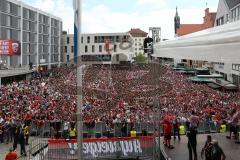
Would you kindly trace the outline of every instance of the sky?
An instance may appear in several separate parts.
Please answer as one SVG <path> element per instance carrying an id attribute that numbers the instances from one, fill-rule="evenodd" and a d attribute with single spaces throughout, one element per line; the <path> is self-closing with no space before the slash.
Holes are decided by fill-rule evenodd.
<path id="1" fill-rule="evenodd" d="M 149 27 L 162 27 L 162 38 L 170 39 L 174 37 L 174 18 L 175 14 L 176 6 L 178 6 L 178 10 L 181 20 L 181 24 L 186 23 L 203 23 L 204 10 L 206 6 L 210 8 L 210 11 L 217 11 L 218 0 L 82 0 L 83 5 L 82 6 L 83 9 L 82 14 L 82 33 L 97 33 L 120 32 L 126 32 L 133 28 L 140 28 L 148 33 Z M 72 0 L 21 0 L 24 2 L 34 7 L 50 13 L 58 17 L 61 17 L 63 21 L 63 29 L 69 32 L 69 33 L 73 33 L 74 16 L 73 11 L 73 7 Z"/>

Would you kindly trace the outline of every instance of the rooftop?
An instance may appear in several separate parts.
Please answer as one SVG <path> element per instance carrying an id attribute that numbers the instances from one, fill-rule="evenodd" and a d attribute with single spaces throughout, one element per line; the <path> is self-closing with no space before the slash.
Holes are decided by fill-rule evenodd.
<path id="1" fill-rule="evenodd" d="M 147 37 L 147 35 L 148 33 L 144 31 L 139 28 L 133 28 L 128 32 L 134 37 Z"/>

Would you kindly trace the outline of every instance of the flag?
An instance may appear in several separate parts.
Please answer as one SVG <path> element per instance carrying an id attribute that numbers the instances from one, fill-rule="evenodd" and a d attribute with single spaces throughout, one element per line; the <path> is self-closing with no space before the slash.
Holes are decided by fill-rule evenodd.
<path id="1" fill-rule="evenodd" d="M 80 9 L 82 9 L 78 7 L 80 7 L 81 0 L 73 0 L 74 17 L 74 63 L 77 64 L 78 56 L 78 45 L 81 45 L 79 44 L 78 43 L 78 37 L 79 39 L 78 35 L 79 29 L 80 28 L 79 23 Z"/>

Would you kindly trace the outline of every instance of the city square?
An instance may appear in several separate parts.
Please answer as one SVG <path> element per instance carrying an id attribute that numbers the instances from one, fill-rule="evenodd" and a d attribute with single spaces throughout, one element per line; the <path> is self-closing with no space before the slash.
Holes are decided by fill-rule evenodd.
<path id="1" fill-rule="evenodd" d="M 67 1 L 39 0 L 35 1 L 27 0 L 0 0 L 0 159 L 11 160 L 19 159 L 28 160 L 83 160 L 105 159 L 188 160 L 196 160 L 200 159 L 211 160 L 238 160 L 240 143 L 240 94 L 239 90 L 240 82 L 240 20 L 240 0 L 216 0 L 209 2 L 199 2 L 192 4 L 182 1 L 168 2 L 164 0 L 154 1 L 137 0 L 128 4 L 121 2 L 110 3 L 105 0 L 101 2 L 79 0 Z M 161 23 L 150 17 L 157 16 L 158 9 L 167 16 L 172 15 L 168 20 L 163 17 L 158 17 Z M 112 15 L 123 17 L 107 23 L 104 18 Z M 126 10 L 118 8 L 110 14 L 110 9 L 105 8 L 116 6 L 126 6 Z M 141 7 L 147 7 L 157 12 L 148 10 L 137 13 Z M 202 19 L 196 21 L 195 14 L 201 14 Z M 133 17 L 134 21 L 128 23 L 127 16 Z M 123 23 L 122 26 L 114 24 L 119 21 Z M 97 7 L 91 11 L 90 7 Z M 135 13 L 126 15 L 130 11 Z M 201 9 L 192 9 L 193 6 Z M 141 20 L 140 24 L 135 21 Z M 183 5 L 190 8 L 185 9 Z"/>

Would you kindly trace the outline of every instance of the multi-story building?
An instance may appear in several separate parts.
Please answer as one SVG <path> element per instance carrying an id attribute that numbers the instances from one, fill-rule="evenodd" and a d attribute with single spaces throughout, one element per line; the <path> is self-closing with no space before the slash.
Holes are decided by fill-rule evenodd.
<path id="1" fill-rule="evenodd" d="M 229 23 L 240 20 L 240 0 L 219 0 L 218 8 L 216 17 L 215 26 L 219 26 L 224 24 Z"/>
<path id="2" fill-rule="evenodd" d="M 134 57 L 140 53 L 144 54 L 143 49 L 143 42 L 147 35 L 147 33 L 138 29 L 132 29 L 128 32 L 118 33 L 96 33 L 90 34 L 86 33 L 82 34 L 80 42 L 80 51 L 84 61 L 100 62 L 105 61 L 110 61 L 115 64 L 117 64 L 121 61 L 132 61 Z M 73 63 L 74 53 L 74 34 L 67 34 L 65 31 L 62 37 L 62 49 L 64 56 L 64 62 L 66 63 L 70 62 Z"/>
<path id="3" fill-rule="evenodd" d="M 145 32 L 138 28 L 133 28 L 135 29 L 131 29 L 129 32 L 132 37 L 134 42 L 133 47 L 134 53 L 136 57 L 138 54 L 142 54 L 146 56 L 147 58 L 147 54 L 144 53 L 144 41 L 148 34 L 148 33 Z"/>
<path id="4" fill-rule="evenodd" d="M 62 19 L 39 10 L 20 1 L 14 0 L 0 0 L 0 40 L 11 40 L 18 41 L 21 46 L 21 53 L 18 55 L 0 55 L 0 60 L 7 64 L 8 67 L 22 67 L 27 66 L 30 64 L 37 67 L 44 66 L 49 68 L 54 65 L 60 65 L 61 59 L 61 44 L 62 24 Z"/>
<path id="5" fill-rule="evenodd" d="M 215 24 L 215 26 L 219 26 L 224 25 L 229 23 L 233 23 L 240 20 L 240 0 L 219 0 Z M 224 61 L 224 60 L 220 63 L 214 63 L 214 70 L 218 73 L 222 74 L 226 80 L 232 81 L 235 84 L 240 86 L 240 62 L 238 63 L 233 63 L 230 61 Z M 237 26 L 240 23 L 236 23 Z M 235 51 L 238 52 L 238 50 Z"/>

